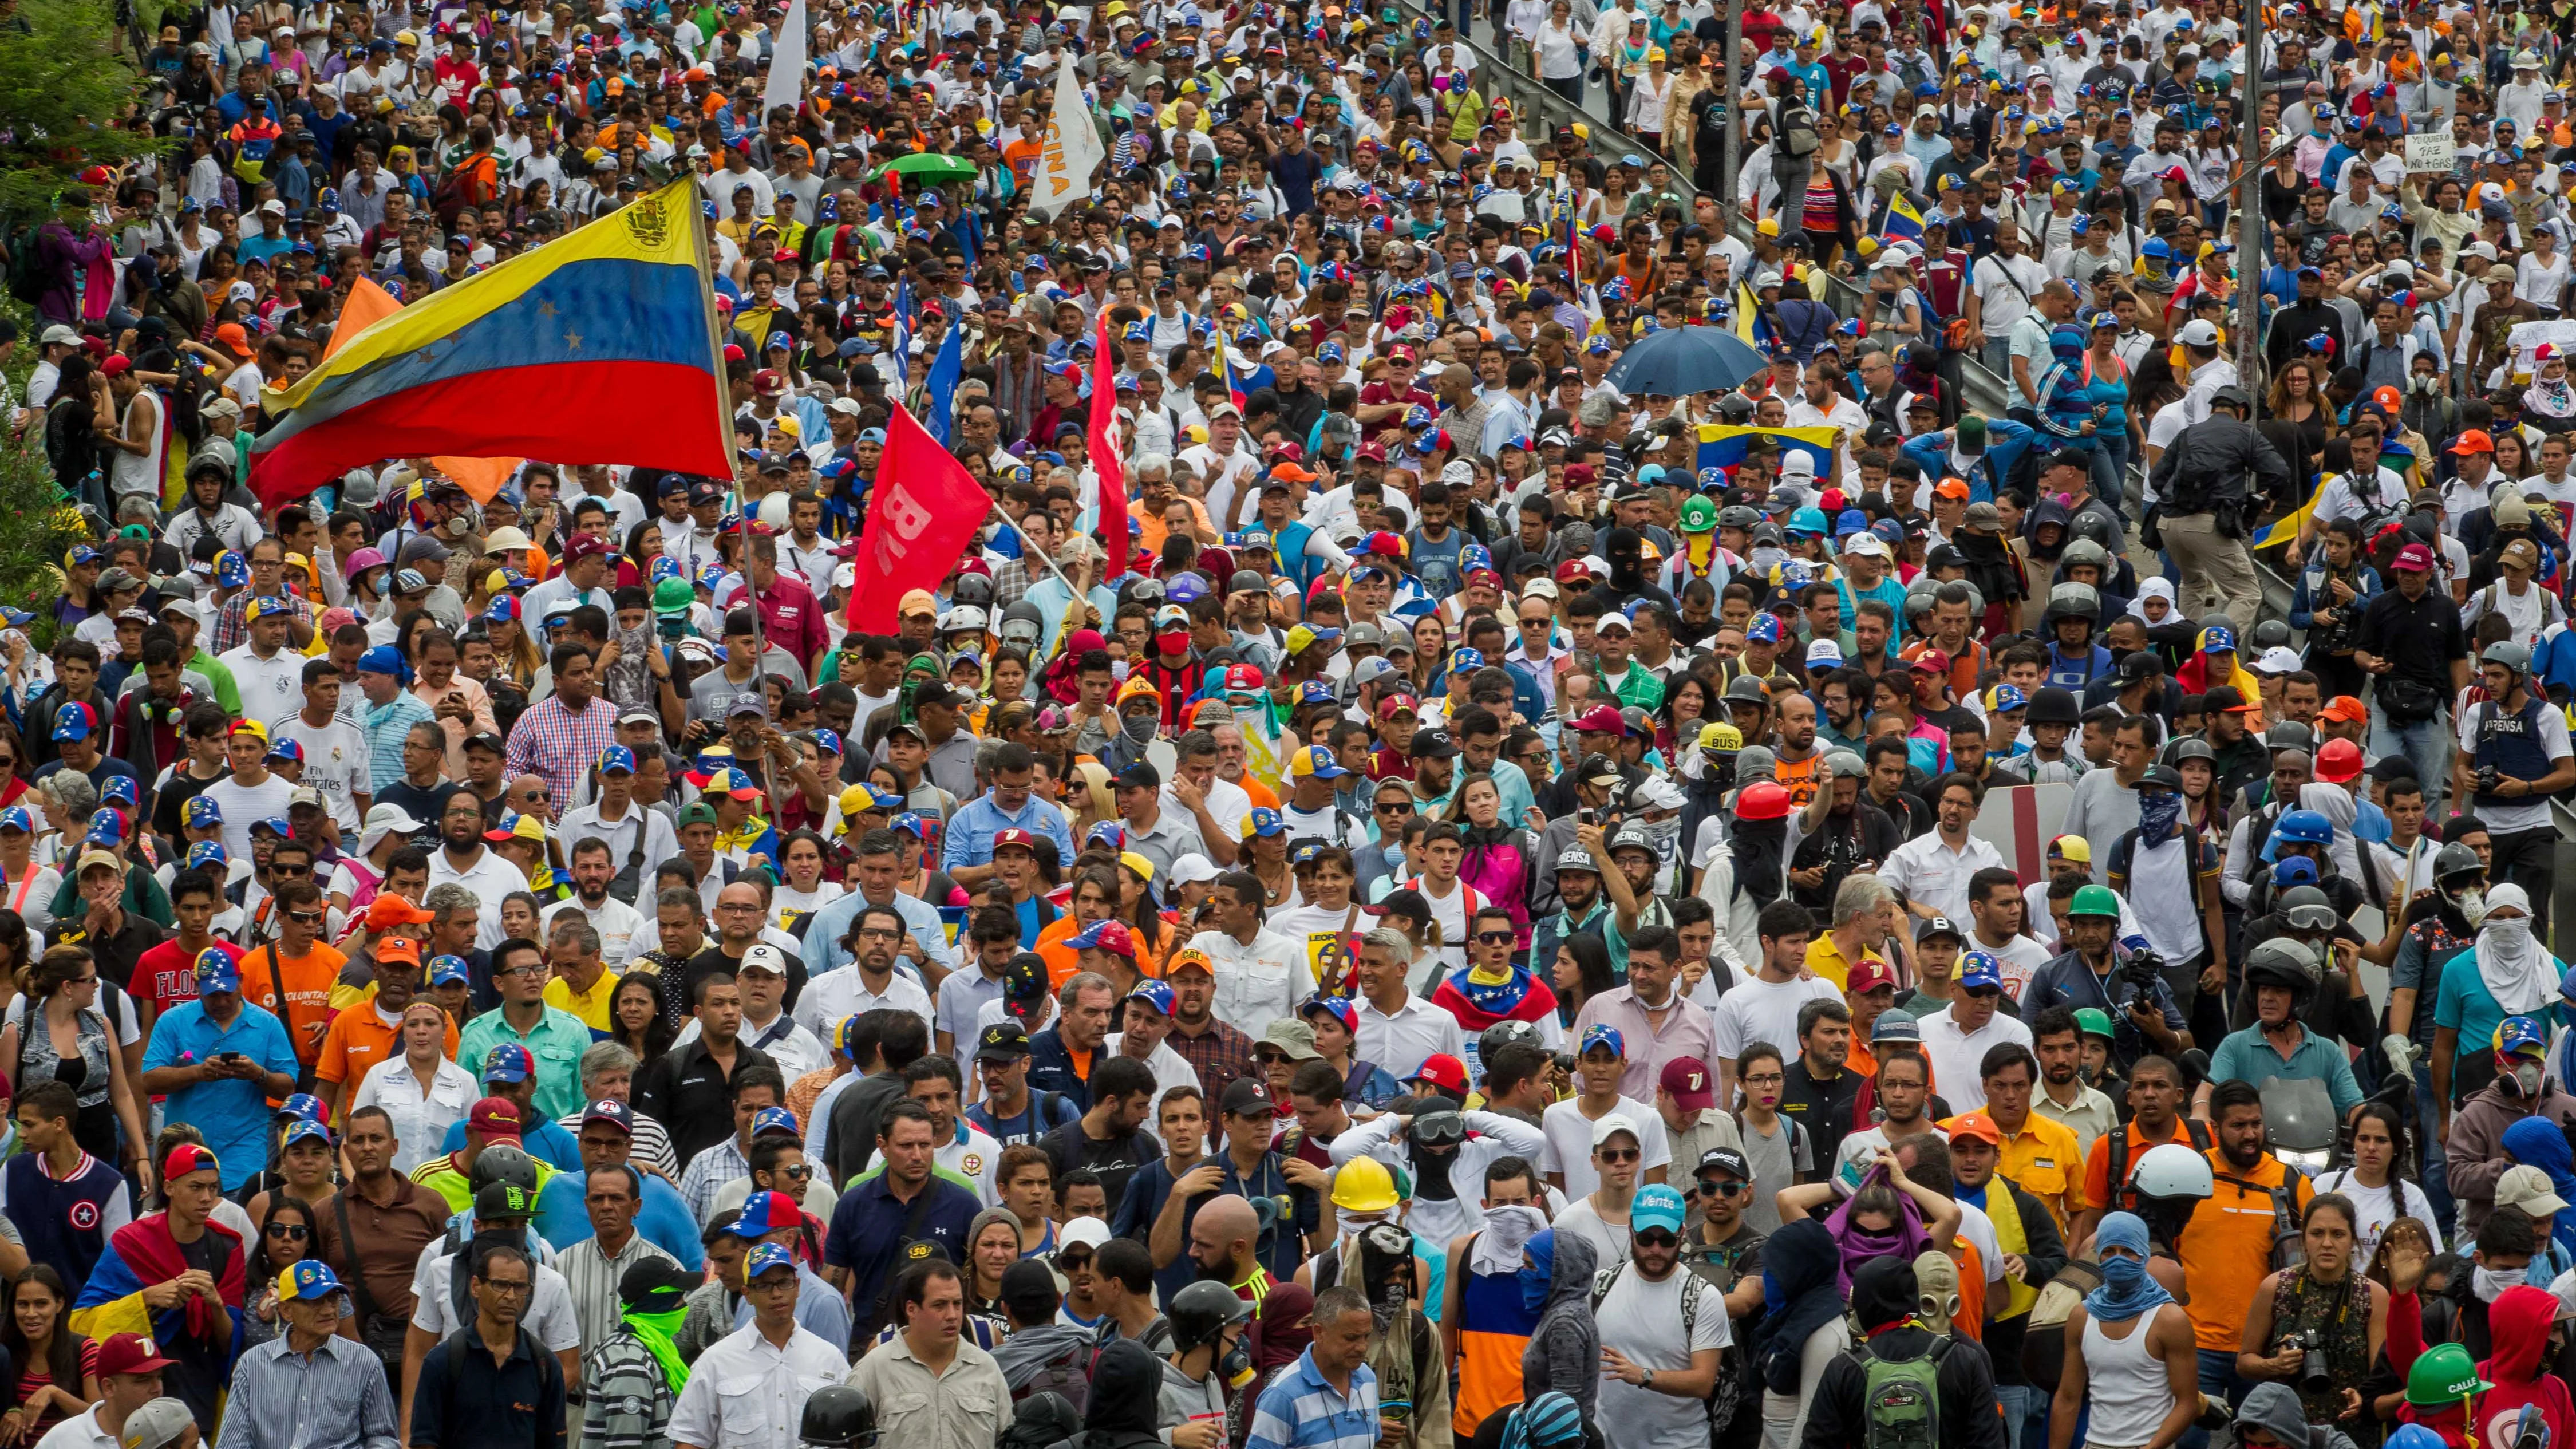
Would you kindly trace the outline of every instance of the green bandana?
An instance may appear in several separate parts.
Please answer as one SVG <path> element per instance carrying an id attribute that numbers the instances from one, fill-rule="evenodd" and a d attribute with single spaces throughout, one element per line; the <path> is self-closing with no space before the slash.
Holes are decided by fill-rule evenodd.
<path id="1" fill-rule="evenodd" d="M 677 1353 L 672 1336 L 684 1319 L 688 1309 L 684 1306 L 660 1312 L 643 1312 L 627 1308 L 621 1314 L 622 1321 L 651 1352 L 663 1368 L 668 1386 L 675 1398 L 687 1384 L 690 1370 Z"/>

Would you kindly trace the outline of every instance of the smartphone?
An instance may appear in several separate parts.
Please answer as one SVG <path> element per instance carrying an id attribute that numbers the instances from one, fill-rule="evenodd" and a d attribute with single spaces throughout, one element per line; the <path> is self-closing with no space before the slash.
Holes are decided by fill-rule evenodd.
<path id="1" fill-rule="evenodd" d="M 1577 820 L 1579 825 L 1589 826 L 1597 823 L 1597 812 L 1590 807 L 1578 807 Z"/>

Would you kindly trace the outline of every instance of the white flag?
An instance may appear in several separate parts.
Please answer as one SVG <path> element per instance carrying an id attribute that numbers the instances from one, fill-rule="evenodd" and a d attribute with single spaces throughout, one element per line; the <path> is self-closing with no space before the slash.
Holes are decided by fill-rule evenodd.
<path id="1" fill-rule="evenodd" d="M 1077 201 L 1087 199 L 1092 193 L 1091 178 L 1106 156 L 1086 105 L 1073 53 L 1068 49 L 1059 69 L 1048 130 L 1035 178 L 1036 194 L 1031 206 L 1032 215 L 1049 220 Z"/>
<path id="2" fill-rule="evenodd" d="M 763 120 L 779 106 L 795 107 L 799 103 L 807 60 L 809 25 L 805 0 L 791 0 L 772 54 L 763 94 Z"/>

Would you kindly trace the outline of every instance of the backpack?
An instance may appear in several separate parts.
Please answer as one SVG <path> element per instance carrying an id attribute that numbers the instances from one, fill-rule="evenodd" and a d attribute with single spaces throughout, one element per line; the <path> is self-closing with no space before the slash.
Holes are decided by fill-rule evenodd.
<path id="1" fill-rule="evenodd" d="M 7 238 L 7 287 L 10 295 L 20 302 L 33 307 L 47 289 L 48 279 L 40 262 L 38 228 L 30 226 L 13 231 Z"/>
<path id="2" fill-rule="evenodd" d="M 2106 1183 L 2115 1194 L 2125 1194 L 2128 1184 L 2129 1137 L 2127 1123 L 2123 1123 L 2109 1135 L 2106 1159 Z M 2198 1118 L 2183 1118 L 2189 1142 L 2194 1151 L 2205 1153 L 2212 1145 L 2208 1125 Z"/>
<path id="3" fill-rule="evenodd" d="M 1714 1445 L 1735 1414 L 1743 1383 L 1722 1365 L 1703 1404 L 1707 1415 L 1706 1427 L 1710 1443 Z M 1686 1353 L 1695 1336 L 1695 1321 L 1705 1301 L 1715 1298 L 1715 1312 L 1726 1312 L 1722 1291 L 1699 1273 L 1684 1265 L 1682 1272 L 1682 1331 L 1680 1337 Z M 1597 1317 L 1604 1299 L 1630 1265 L 1623 1263 L 1615 1267 L 1597 1270 L 1589 1304 Z"/>
<path id="4" fill-rule="evenodd" d="M 1042 1364 L 1028 1381 L 1010 1393 L 1015 1405 L 1034 1394 L 1050 1392 L 1060 1395 L 1079 1413 L 1086 1411 L 1090 1382 L 1089 1375 L 1098 1351 L 1097 1345 L 1077 1342 Z"/>
<path id="5" fill-rule="evenodd" d="M 1781 112 L 1778 145 L 1781 151 L 1790 157 L 1805 157 L 1816 151 L 1821 143 L 1814 112 L 1802 102 L 1795 102 L 1784 106 Z"/>
<path id="6" fill-rule="evenodd" d="M 1941 1439 L 1938 1370 L 1954 1340 L 1946 1336 L 1933 1336 L 1929 1349 L 1919 1357 L 1898 1360 L 1884 1357 L 1874 1345 L 1865 1341 L 1851 1350 L 1865 1374 L 1863 1438 L 1859 1449 L 1935 1449 Z"/>

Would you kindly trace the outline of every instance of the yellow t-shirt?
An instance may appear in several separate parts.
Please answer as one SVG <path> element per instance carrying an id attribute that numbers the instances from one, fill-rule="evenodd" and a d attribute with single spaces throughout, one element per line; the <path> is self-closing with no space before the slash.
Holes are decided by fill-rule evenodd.
<path id="1" fill-rule="evenodd" d="M 547 1005 L 563 1010 L 579 1018 L 595 1032 L 606 1033 L 611 1030 L 611 1006 L 620 974 L 603 968 L 588 994 L 576 994 L 568 981 L 560 977 L 549 980 L 542 997 Z"/>

